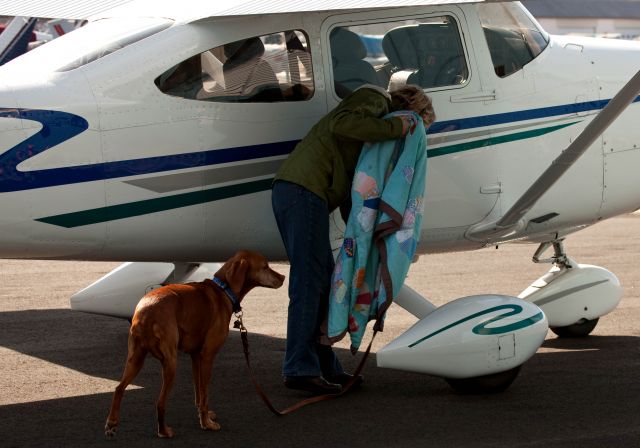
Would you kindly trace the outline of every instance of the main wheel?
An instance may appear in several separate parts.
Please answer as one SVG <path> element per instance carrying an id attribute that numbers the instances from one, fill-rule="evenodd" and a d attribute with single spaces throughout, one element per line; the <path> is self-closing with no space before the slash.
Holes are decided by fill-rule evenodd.
<path id="1" fill-rule="evenodd" d="M 506 371 L 488 375 L 463 379 L 445 378 L 447 382 L 456 392 L 464 394 L 490 394 L 504 392 L 513 382 L 519 373 L 521 365 Z"/>
<path id="2" fill-rule="evenodd" d="M 560 327 L 550 327 L 551 331 L 561 338 L 574 338 L 585 337 L 589 335 L 597 325 L 599 318 L 595 318 L 597 319 L 589 320 L 583 319 L 577 323 L 571 325 Z"/>

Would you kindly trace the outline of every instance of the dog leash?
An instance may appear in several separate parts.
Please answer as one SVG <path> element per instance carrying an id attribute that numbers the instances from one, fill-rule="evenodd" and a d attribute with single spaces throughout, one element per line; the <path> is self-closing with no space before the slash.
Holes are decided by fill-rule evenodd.
<path id="1" fill-rule="evenodd" d="M 375 329 L 370 342 L 352 378 L 345 386 L 340 393 L 334 394 L 326 394 L 317 396 L 302 400 L 280 411 L 271 402 L 268 397 L 262 389 L 256 379 L 251 365 L 249 352 L 248 331 L 244 325 L 242 319 L 242 311 L 235 313 L 236 320 L 233 327 L 240 330 L 244 354 L 250 378 L 258 394 L 271 412 L 278 416 L 285 416 L 307 405 L 336 398 L 346 394 L 357 380 L 364 367 L 366 361 L 370 353 L 374 339 L 379 330 Z"/>

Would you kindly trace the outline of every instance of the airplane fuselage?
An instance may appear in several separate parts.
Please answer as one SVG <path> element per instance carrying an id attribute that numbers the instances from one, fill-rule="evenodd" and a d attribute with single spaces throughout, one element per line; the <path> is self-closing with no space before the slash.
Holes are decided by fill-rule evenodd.
<path id="1" fill-rule="evenodd" d="M 476 241 L 467 232 L 472 226 L 499 218 L 576 137 L 640 66 L 639 43 L 572 37 L 546 36 L 547 43 L 537 56 L 509 74 L 498 74 L 496 55 L 486 37 L 487 27 L 478 18 L 478 4 L 356 11 L 278 14 L 259 19 L 248 17 L 213 19 L 177 24 L 165 19 L 146 19 L 133 25 L 124 18 L 98 21 L 99 31 L 119 29 L 149 35 L 100 58 L 87 50 L 76 58 L 67 53 L 78 45 L 73 36 L 85 42 L 97 26 L 93 23 L 17 59 L 0 70 L 0 257 L 106 260 L 211 261 L 224 259 L 239 248 L 258 249 L 271 259 L 284 259 L 284 252 L 271 210 L 270 184 L 277 167 L 315 122 L 339 102 L 329 36 L 336 27 L 361 27 L 365 36 L 369 23 L 394 22 L 406 27 L 411 23 L 454 24 L 466 70 L 454 80 L 427 87 L 438 117 L 428 134 L 428 170 L 420 253 L 475 249 L 504 240 Z M 640 162 L 640 106 L 636 101 L 526 215 L 527 226 L 508 238 L 548 242 L 604 219 L 640 208 L 640 179 L 636 172 Z M 311 88 L 299 101 L 231 102 L 182 97 L 162 91 L 158 81 L 170 68 L 208 50 L 255 36 L 270 36 L 294 30 L 303 37 L 307 58 L 296 63 Z M 343 225 L 336 216 L 335 229 Z"/>

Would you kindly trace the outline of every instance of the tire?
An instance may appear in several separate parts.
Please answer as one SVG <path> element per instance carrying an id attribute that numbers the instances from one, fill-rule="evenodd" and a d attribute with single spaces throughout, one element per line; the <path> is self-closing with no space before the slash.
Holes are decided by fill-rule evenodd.
<path id="1" fill-rule="evenodd" d="M 551 331 L 561 338 L 579 338 L 588 336 L 593 330 L 596 326 L 600 318 L 595 318 L 597 319 L 589 320 L 585 319 L 577 323 L 571 325 L 560 327 L 550 327 Z"/>
<path id="2" fill-rule="evenodd" d="M 462 379 L 444 378 L 447 382 L 457 393 L 464 394 L 492 394 L 504 392 L 513 382 L 519 373 L 521 365 L 506 371 L 488 375 Z"/>

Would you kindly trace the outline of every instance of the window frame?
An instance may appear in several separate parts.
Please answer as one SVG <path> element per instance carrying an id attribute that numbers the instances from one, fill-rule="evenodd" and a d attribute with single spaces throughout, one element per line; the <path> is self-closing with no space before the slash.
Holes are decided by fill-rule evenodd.
<path id="1" fill-rule="evenodd" d="M 311 40 L 307 31 L 301 26 L 288 29 L 264 32 L 257 35 L 247 36 L 231 41 L 220 43 L 213 47 L 198 52 L 171 66 L 153 79 L 154 86 L 161 94 L 169 97 L 198 102 L 223 105 L 228 104 L 268 104 L 281 103 L 285 104 L 296 103 L 303 103 L 311 101 L 316 94 L 317 90 L 315 75 L 316 68 L 314 67 Z M 281 83 L 277 80 L 281 93 L 286 86 L 288 91 L 297 88 L 309 88 L 308 93 L 297 99 L 293 95 L 290 100 L 285 97 L 277 100 L 262 100 L 252 101 L 250 96 L 247 100 L 238 99 L 233 101 L 234 96 L 229 95 L 229 100 L 220 100 L 221 96 L 213 96 L 206 98 L 201 98 L 170 94 L 160 86 L 161 78 L 172 70 L 191 59 L 205 54 L 223 51 L 224 46 L 248 41 L 252 39 L 262 39 L 279 34 L 284 37 L 284 50 L 281 54 L 288 59 L 283 65 L 287 69 L 286 76 L 289 80 L 293 79 L 294 74 L 298 74 L 299 82 L 295 84 L 291 83 Z M 304 52 L 308 58 L 307 64 L 301 61 L 299 56 L 295 55 L 290 47 L 290 42 L 286 37 L 288 33 L 301 34 L 304 39 Z M 300 76 L 300 63 L 305 64 L 306 68 L 310 73 L 306 75 L 304 83 Z M 264 63 L 271 65 L 264 58 L 264 52 L 260 57 Z"/>
<path id="2" fill-rule="evenodd" d="M 340 27 L 352 28 L 350 27 L 379 23 L 419 21 L 449 16 L 455 21 L 460 44 L 468 73 L 464 83 L 444 86 L 422 88 L 426 92 L 436 92 L 457 90 L 466 88 L 473 80 L 475 66 L 469 50 L 467 23 L 462 10 L 444 9 L 438 9 L 437 11 L 425 13 L 403 13 L 398 10 L 396 15 L 393 11 L 375 11 L 368 13 L 360 13 L 333 15 L 326 18 L 321 28 L 322 47 L 327 49 L 324 64 L 327 68 L 324 73 L 327 80 L 327 90 L 334 100 L 338 101 L 342 99 L 337 93 L 334 87 L 335 79 L 332 64 L 332 54 L 329 36 L 334 29 Z M 369 17 L 362 17 L 367 14 Z"/>

